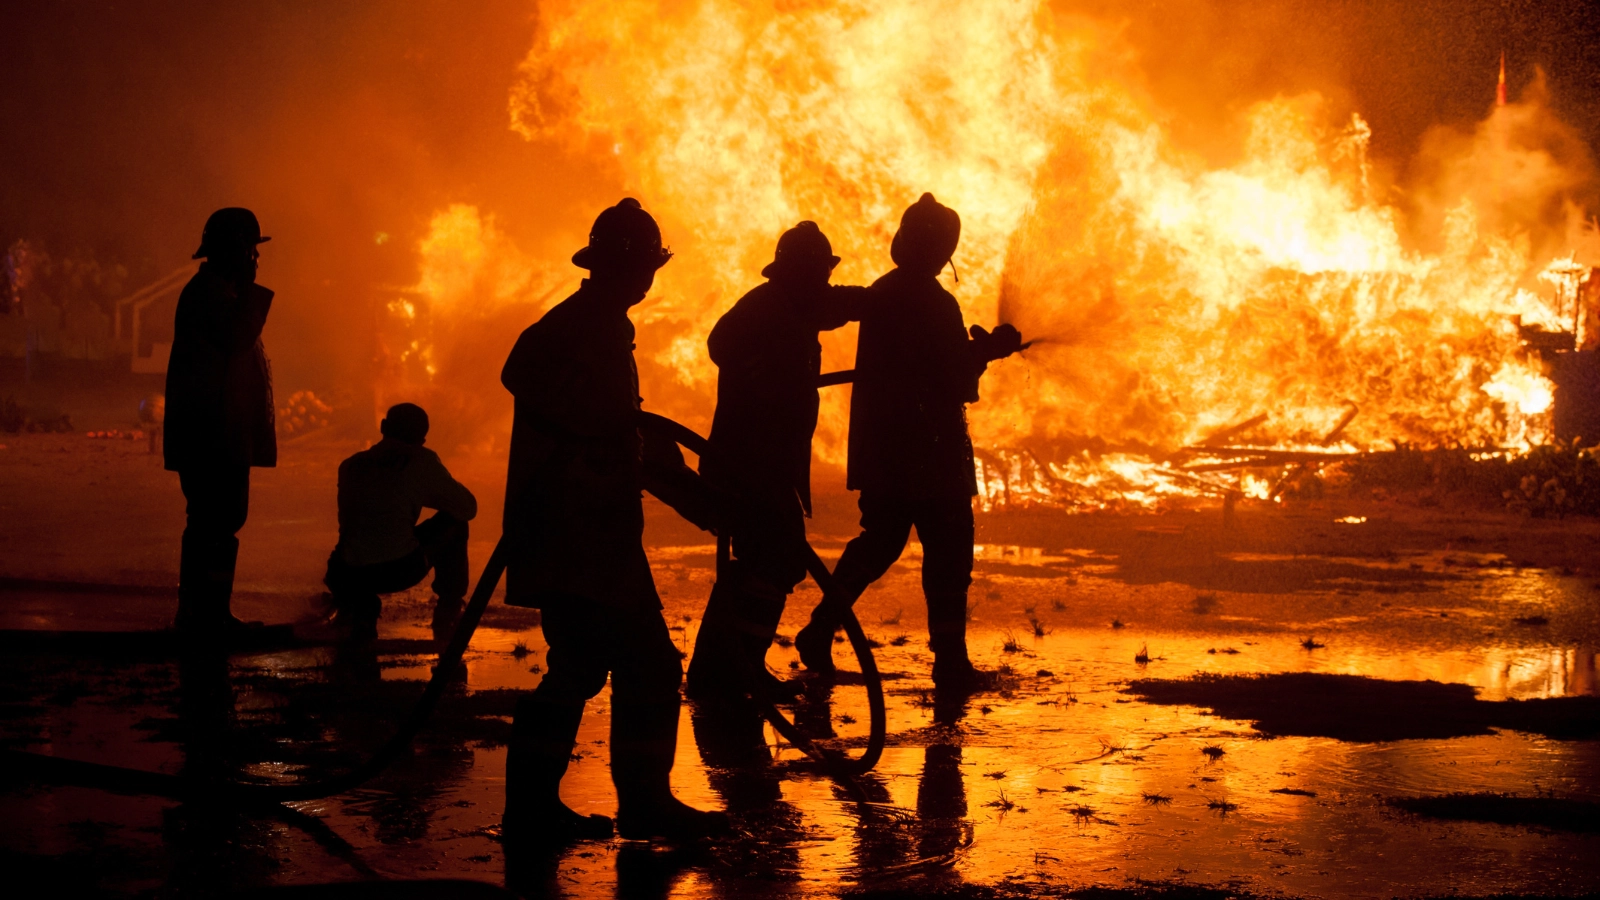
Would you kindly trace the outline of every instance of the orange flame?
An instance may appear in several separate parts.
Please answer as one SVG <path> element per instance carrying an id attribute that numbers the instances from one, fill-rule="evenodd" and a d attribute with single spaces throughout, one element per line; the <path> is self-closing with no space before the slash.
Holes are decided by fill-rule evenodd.
<path id="1" fill-rule="evenodd" d="M 1372 131 L 1358 115 L 1331 128 L 1316 95 L 1257 102 L 1243 118 L 1242 155 L 1233 165 L 1210 167 L 1176 146 L 1159 111 L 1107 59 L 1122 59 L 1113 33 L 1085 20 L 1055 16 L 1041 0 L 934 0 L 613 3 L 543 2 L 540 31 L 510 97 L 511 126 L 526 137 L 610 148 L 624 185 L 658 215 L 676 256 L 638 316 L 646 398 L 659 410 L 701 424 L 708 421 L 715 377 L 703 341 L 719 315 L 756 282 L 779 232 L 803 218 L 818 220 L 843 258 L 835 281 L 864 284 L 888 268 L 888 243 L 903 207 L 928 189 L 964 216 L 957 294 L 971 323 L 1013 322 L 1039 345 L 992 368 L 971 418 L 987 500 L 1004 491 L 1045 500 L 1097 485 L 1140 504 L 1197 488 L 1150 458 L 1257 412 L 1271 415 L 1255 439 L 1314 443 L 1354 404 L 1362 410 L 1343 436 L 1353 450 L 1392 440 L 1525 447 L 1547 438 L 1551 385 L 1522 350 L 1514 322 L 1560 324 L 1548 301 L 1521 287 L 1538 268 L 1529 239 L 1464 191 L 1445 198 L 1430 252 L 1401 237 L 1408 219 L 1374 183 L 1367 150 Z M 529 305 L 572 272 L 508 255 L 484 296 Z M 420 293 L 438 311 L 482 272 L 432 259 L 428 244 Z M 847 392 L 828 392 L 816 447 L 822 460 L 843 460 Z M 1459 155 L 1504 153 L 1518 110 L 1501 109 Z M 853 332 L 825 337 L 827 367 L 851 365 Z M 1550 177 L 1514 197 L 1545 205 L 1566 183 Z M 1523 149 L 1519 173 L 1559 168 L 1536 147 Z M 442 213 L 430 243 L 459 228 L 452 213 Z"/>

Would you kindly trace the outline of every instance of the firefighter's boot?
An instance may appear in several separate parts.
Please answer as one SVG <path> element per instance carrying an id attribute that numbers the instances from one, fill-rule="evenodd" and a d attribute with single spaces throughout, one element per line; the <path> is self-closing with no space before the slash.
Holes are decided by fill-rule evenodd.
<path id="1" fill-rule="evenodd" d="M 749 578 L 745 582 L 745 600 L 739 637 L 740 649 L 745 662 L 745 669 L 767 693 L 768 699 L 793 698 L 800 692 L 800 685 L 778 678 L 766 666 L 766 656 L 777 634 L 789 593 L 760 579 Z"/>
<path id="2" fill-rule="evenodd" d="M 966 639 L 966 618 L 965 597 L 964 592 L 941 598 L 929 597 L 929 645 L 935 655 L 932 678 L 937 691 L 949 694 L 967 694 L 994 688 L 995 677 L 992 673 L 977 669 L 970 661 Z"/>
<path id="3" fill-rule="evenodd" d="M 726 813 L 694 809 L 678 800 L 671 792 L 670 775 L 674 763 L 680 706 L 675 695 L 656 701 L 613 701 L 610 738 L 612 774 L 618 797 L 617 832 L 624 839 L 688 842 L 731 833 L 731 826 Z"/>
<path id="4" fill-rule="evenodd" d="M 685 694 L 694 700 L 721 700 L 738 691 L 736 660 L 733 655 L 737 652 L 736 621 L 740 618 L 739 599 L 731 577 L 719 577 L 714 584 L 696 636 L 694 648 L 686 674 Z"/>
<path id="5" fill-rule="evenodd" d="M 233 616 L 230 607 L 239 543 L 235 537 L 207 540 L 186 533 L 183 537 L 180 567 L 179 604 L 175 624 L 176 629 L 187 638 L 232 638 L 261 625 L 257 622 L 244 622 Z"/>
<path id="6" fill-rule="evenodd" d="M 738 573 L 738 568 L 731 568 L 730 577 L 718 581 L 708 602 L 687 674 L 686 694 L 695 700 L 724 700 L 738 698 L 746 690 L 763 690 L 769 698 L 795 695 L 794 688 L 768 671 L 765 660 L 767 651 L 776 635 L 788 594 L 760 579 Z"/>
<path id="7" fill-rule="evenodd" d="M 841 621 L 840 604 L 827 594 L 813 611 L 809 621 L 795 637 L 795 647 L 805 667 L 816 675 L 833 676 L 835 669 L 832 658 L 832 650 L 835 634 Z"/>
<path id="8" fill-rule="evenodd" d="M 584 707 L 582 703 L 554 704 L 540 702 L 532 697 L 518 698 L 506 766 L 506 803 L 501 827 L 507 846 L 540 847 L 587 839 L 604 840 L 613 836 L 612 819 L 601 815 L 582 815 L 566 806 L 559 797 L 560 783 L 569 765 Z"/>

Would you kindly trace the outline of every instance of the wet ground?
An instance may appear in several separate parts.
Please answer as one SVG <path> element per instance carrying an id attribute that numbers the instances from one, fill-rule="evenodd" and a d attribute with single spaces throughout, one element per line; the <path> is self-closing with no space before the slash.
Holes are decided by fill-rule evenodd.
<path id="1" fill-rule="evenodd" d="M 360 791 L 264 813 L 12 781 L 0 793 L 0 851 L 11 868 L 79 891 L 183 897 L 253 887 L 381 878 L 470 878 L 541 896 L 828 896 L 844 893 L 1054 894 L 1099 886 L 1128 892 L 1210 885 L 1226 893 L 1329 897 L 1572 894 L 1600 891 L 1600 568 L 1594 557 L 1600 524 L 1351 498 L 1284 506 L 1243 506 L 1229 526 L 1215 508 L 1145 515 L 992 514 L 981 517 L 970 638 L 976 661 L 1003 674 L 1001 689 L 952 707 L 931 694 L 916 547 L 857 607 L 887 680 L 889 741 L 881 763 L 862 784 L 876 802 L 861 806 L 760 723 L 685 708 L 674 782 L 684 800 L 732 810 L 742 834 L 698 853 L 623 842 L 578 845 L 555 859 L 507 858 L 497 838 L 509 717 L 516 693 L 539 683 L 544 646 L 534 614 L 495 604 L 473 643 L 462 678 L 411 753 Z M 390 598 L 378 643 L 359 646 L 300 643 L 182 667 L 158 631 L 171 618 L 182 505 L 175 479 L 136 444 L 70 435 L 0 436 L 0 739 L 11 748 L 153 770 L 231 772 L 262 780 L 294 780 L 347 769 L 380 744 L 418 696 L 432 664 L 426 588 Z M 257 473 L 240 566 L 237 609 L 315 635 L 321 566 L 333 541 L 334 465 L 358 445 L 315 436 L 285 446 L 283 467 Z M 690 648 L 714 573 L 712 540 L 651 505 L 649 547 L 673 632 Z M 831 690 L 815 685 L 792 712 L 811 734 L 852 749 L 867 736 L 865 688 L 847 673 Z M 608 695 L 591 704 L 564 796 L 582 812 L 614 808 L 607 767 Z M 472 553 L 481 563 L 496 537 L 501 460 L 446 457 L 485 502 Z M 826 491 L 811 536 L 830 563 L 854 530 L 849 494 Z M 781 633 L 792 637 L 819 594 L 809 582 L 793 599 Z M 788 675 L 797 659 L 781 639 L 768 665 Z"/>

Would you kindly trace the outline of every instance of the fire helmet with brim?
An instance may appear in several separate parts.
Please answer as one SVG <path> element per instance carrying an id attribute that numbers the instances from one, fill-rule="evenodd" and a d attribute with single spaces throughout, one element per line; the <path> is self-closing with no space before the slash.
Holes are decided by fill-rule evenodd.
<path id="1" fill-rule="evenodd" d="M 935 269 L 942 268 L 951 258 L 959 242 L 961 226 L 959 214 L 954 210 L 939 203 L 931 193 L 924 193 L 918 201 L 906 209 L 891 245 L 891 257 L 897 266 Z"/>
<path id="2" fill-rule="evenodd" d="M 196 259 L 208 258 L 217 255 L 223 255 L 270 241 L 270 237 L 262 236 L 259 222 L 255 214 L 247 208 L 230 207 L 217 210 L 209 216 L 204 227 L 201 244 L 191 258 Z"/>
<path id="3" fill-rule="evenodd" d="M 603 210 L 596 219 L 590 231 L 588 244 L 572 256 L 572 264 L 591 271 L 622 269 L 660 269 L 671 257 L 673 252 L 663 247 L 660 229 L 654 218 L 644 210 L 638 200 L 627 196 L 614 206 Z"/>
<path id="4" fill-rule="evenodd" d="M 781 235 L 777 243 L 773 261 L 761 270 L 762 276 L 770 279 L 783 273 L 819 261 L 826 260 L 830 270 L 839 263 L 840 257 L 833 254 L 830 241 L 815 222 L 807 220 L 801 222 Z"/>

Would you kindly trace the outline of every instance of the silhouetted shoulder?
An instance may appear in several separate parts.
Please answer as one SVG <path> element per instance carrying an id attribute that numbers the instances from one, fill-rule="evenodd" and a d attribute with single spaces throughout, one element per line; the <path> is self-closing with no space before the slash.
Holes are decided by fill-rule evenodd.
<path id="1" fill-rule="evenodd" d="M 761 343 L 758 333 L 765 319 L 770 318 L 771 308 L 782 299 L 771 283 L 767 282 L 757 286 L 746 293 L 718 320 L 707 340 L 708 352 L 713 362 L 719 366 L 727 365 L 735 359 L 760 350 Z"/>
<path id="2" fill-rule="evenodd" d="M 817 329 L 823 331 L 832 330 L 861 319 L 863 311 L 873 295 L 873 289 L 869 286 L 845 285 L 829 285 L 818 300 L 817 307 Z"/>
<path id="3" fill-rule="evenodd" d="M 514 395 L 534 387 L 541 375 L 547 374 L 555 360 L 570 351 L 574 326 L 581 301 L 581 290 L 552 308 L 522 332 L 512 350 L 502 371 L 502 384 Z"/>

